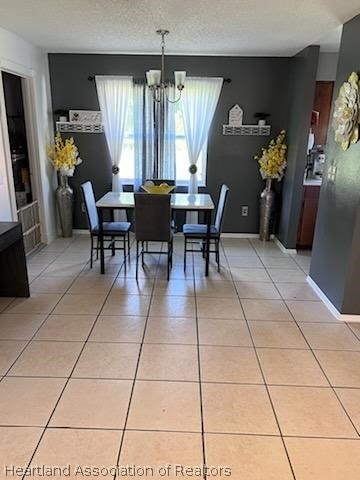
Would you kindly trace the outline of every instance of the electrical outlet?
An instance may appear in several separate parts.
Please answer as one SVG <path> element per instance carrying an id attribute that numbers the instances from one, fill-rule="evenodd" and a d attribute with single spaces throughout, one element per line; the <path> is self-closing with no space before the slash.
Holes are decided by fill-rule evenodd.
<path id="1" fill-rule="evenodd" d="M 242 216 L 248 216 L 248 206 L 242 206 L 241 213 Z"/>
<path id="2" fill-rule="evenodd" d="M 334 184 L 337 170 L 337 166 L 336 165 L 332 165 L 328 167 L 327 178 L 329 182 L 333 182 Z"/>

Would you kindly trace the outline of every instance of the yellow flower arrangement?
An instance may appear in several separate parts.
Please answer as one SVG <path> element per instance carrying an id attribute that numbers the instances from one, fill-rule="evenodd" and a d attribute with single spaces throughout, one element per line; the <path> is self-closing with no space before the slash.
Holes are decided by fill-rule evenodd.
<path id="1" fill-rule="evenodd" d="M 269 178 L 276 179 L 280 181 L 283 177 L 286 166 L 286 153 L 287 149 L 286 140 L 286 131 L 282 129 L 276 139 L 272 139 L 269 144 L 268 148 L 263 148 L 261 156 L 255 156 L 255 158 L 258 162 L 260 166 L 260 172 L 263 179 Z"/>
<path id="2" fill-rule="evenodd" d="M 55 136 L 55 144 L 47 146 L 47 152 L 51 163 L 57 172 L 58 170 L 61 176 L 73 176 L 76 166 L 83 162 L 79 155 L 78 149 L 76 146 L 72 137 L 68 139 L 63 140 L 60 132 L 57 132 Z"/>

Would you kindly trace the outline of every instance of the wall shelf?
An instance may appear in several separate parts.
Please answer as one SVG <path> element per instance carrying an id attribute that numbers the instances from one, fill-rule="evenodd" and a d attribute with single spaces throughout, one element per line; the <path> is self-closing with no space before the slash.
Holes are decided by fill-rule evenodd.
<path id="1" fill-rule="evenodd" d="M 102 123 L 97 123 L 89 124 L 91 123 L 70 122 L 56 122 L 56 132 L 73 133 L 104 133 L 104 127 Z"/>
<path id="2" fill-rule="evenodd" d="M 270 125 L 243 125 L 239 126 L 223 125 L 223 135 L 239 135 L 262 136 L 266 136 L 270 135 L 271 127 Z"/>

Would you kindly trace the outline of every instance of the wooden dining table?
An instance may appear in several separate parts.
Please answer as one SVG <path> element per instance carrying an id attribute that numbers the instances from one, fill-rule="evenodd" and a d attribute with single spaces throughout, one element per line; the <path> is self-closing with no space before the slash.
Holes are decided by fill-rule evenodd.
<path id="1" fill-rule="evenodd" d="M 176 193 L 171 195 L 171 207 L 173 211 L 194 212 L 203 212 L 205 217 L 205 223 L 207 226 L 207 230 L 205 246 L 205 276 L 208 276 L 209 272 L 210 243 L 211 233 L 211 223 L 212 213 L 215 208 L 214 203 L 210 194 L 202 193 L 198 194 Z M 99 237 L 100 251 L 101 273 L 105 274 L 104 247 L 104 238 L 102 226 L 103 225 L 104 211 L 108 210 L 112 212 L 116 210 L 130 210 L 135 208 L 135 204 L 134 193 L 130 192 L 108 192 L 95 203 L 98 210 L 99 222 Z"/>

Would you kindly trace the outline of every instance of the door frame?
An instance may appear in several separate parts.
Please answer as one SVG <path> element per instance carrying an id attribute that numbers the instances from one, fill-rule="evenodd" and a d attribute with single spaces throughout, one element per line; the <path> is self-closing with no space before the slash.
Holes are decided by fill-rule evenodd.
<path id="1" fill-rule="evenodd" d="M 41 181 L 41 173 L 39 155 L 39 149 L 37 135 L 37 123 L 34 80 L 36 74 L 33 70 L 10 61 L 0 59 L 0 126 L 3 136 L 4 152 L 11 211 L 13 221 L 18 221 L 15 190 L 12 166 L 8 127 L 7 123 L 5 99 L 2 77 L 2 72 L 10 73 L 21 78 L 21 83 L 25 121 L 27 145 L 29 158 L 30 180 L 33 196 L 38 202 L 41 236 L 42 240 L 46 237 L 44 208 L 42 200 L 43 196 Z"/>

